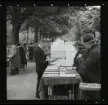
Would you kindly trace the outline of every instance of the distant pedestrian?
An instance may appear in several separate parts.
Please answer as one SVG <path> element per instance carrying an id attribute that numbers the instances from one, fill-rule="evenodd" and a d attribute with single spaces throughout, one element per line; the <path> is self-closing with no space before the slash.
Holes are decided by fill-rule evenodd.
<path id="1" fill-rule="evenodd" d="M 17 45 L 14 45 L 13 48 L 13 54 L 11 58 L 10 59 L 11 64 L 10 67 L 11 71 L 10 75 L 20 74 L 19 73 L 19 68 L 21 65 L 20 59 L 19 50 Z"/>
<path id="2" fill-rule="evenodd" d="M 25 52 L 25 56 L 27 52 L 27 45 L 28 44 L 24 43 L 23 46 Z"/>
<path id="3" fill-rule="evenodd" d="M 25 66 L 27 66 L 27 61 L 24 49 L 22 46 L 19 46 L 19 51 L 21 63 L 20 70 L 26 71 L 25 70 Z"/>
<path id="4" fill-rule="evenodd" d="M 33 55 L 34 49 L 32 45 L 32 43 L 31 43 L 28 48 L 29 54 L 29 61 L 33 61 Z"/>
<path id="5" fill-rule="evenodd" d="M 23 46 L 26 58 L 26 60 L 28 60 L 28 56 L 27 51 L 28 50 L 26 42 L 25 44 L 24 42 Z"/>

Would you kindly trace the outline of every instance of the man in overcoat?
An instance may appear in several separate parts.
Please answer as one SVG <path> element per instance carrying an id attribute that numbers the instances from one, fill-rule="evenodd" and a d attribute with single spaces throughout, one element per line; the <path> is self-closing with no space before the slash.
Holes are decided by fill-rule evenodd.
<path id="1" fill-rule="evenodd" d="M 92 34 L 87 34 L 89 35 L 85 35 L 83 38 L 83 43 L 86 49 L 87 49 L 85 54 L 84 57 L 79 57 L 78 60 L 79 65 L 79 69 L 78 71 L 81 76 L 81 77 L 83 81 L 83 82 L 90 83 L 100 83 L 101 77 L 101 72 L 100 59 L 101 61 L 100 54 L 100 48 L 99 44 L 96 44 L 94 38 Z M 86 91 L 88 92 L 84 92 L 84 97 L 85 99 L 94 100 L 100 99 L 100 93 L 98 92 L 90 92 Z"/>
<path id="2" fill-rule="evenodd" d="M 42 42 L 40 41 L 36 46 L 35 44 L 34 51 L 34 58 L 36 65 L 37 81 L 37 85 L 36 92 L 36 98 L 40 98 L 39 95 L 38 91 L 40 80 L 45 70 L 48 65 L 48 61 L 46 61 L 46 55 L 42 49 L 43 49 Z"/>

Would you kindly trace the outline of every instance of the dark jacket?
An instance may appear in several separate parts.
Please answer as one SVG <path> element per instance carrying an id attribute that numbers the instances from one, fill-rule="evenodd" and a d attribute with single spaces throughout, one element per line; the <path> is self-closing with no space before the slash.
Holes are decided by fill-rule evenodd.
<path id="1" fill-rule="evenodd" d="M 79 66 L 79 70 L 78 71 L 82 78 L 83 82 L 96 83 L 100 82 L 101 78 L 101 74 L 100 59 L 100 46 L 96 44 L 94 45 L 90 48 L 90 49 L 86 51 L 86 53 L 84 57 L 78 60 Z"/>
<path id="2" fill-rule="evenodd" d="M 25 53 L 24 48 L 20 46 L 19 48 L 19 52 L 20 56 L 21 64 L 26 64 L 27 66 L 27 61 Z"/>
<path id="3" fill-rule="evenodd" d="M 45 70 L 48 64 L 47 60 L 46 62 L 45 59 L 46 61 L 46 56 L 43 50 L 41 50 L 37 45 L 34 49 L 34 59 L 36 63 L 36 73 L 39 74 L 43 73 Z"/>
<path id="4" fill-rule="evenodd" d="M 85 53 L 85 49 L 80 49 L 76 54 L 74 58 L 74 61 L 73 66 L 75 66 L 78 70 L 78 59 L 77 58 L 79 54 L 82 54 L 84 56 Z"/>
<path id="5" fill-rule="evenodd" d="M 15 69 L 20 67 L 21 65 L 20 58 L 19 51 L 18 47 L 15 47 L 15 51 L 13 55 L 10 59 L 11 64 L 10 67 L 11 69 Z"/>
<path id="6" fill-rule="evenodd" d="M 34 51 L 32 50 L 34 50 L 32 45 L 31 44 L 28 48 L 29 54 L 33 54 Z"/>

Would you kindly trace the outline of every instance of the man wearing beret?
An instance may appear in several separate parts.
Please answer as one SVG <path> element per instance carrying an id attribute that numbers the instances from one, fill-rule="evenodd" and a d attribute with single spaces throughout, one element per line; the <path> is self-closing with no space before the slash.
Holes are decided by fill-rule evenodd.
<path id="1" fill-rule="evenodd" d="M 87 34 L 89 35 L 85 35 L 83 38 L 83 43 L 85 48 L 87 49 L 85 54 L 83 58 L 78 57 L 80 58 L 78 59 L 79 67 L 79 71 L 78 71 L 81 76 L 81 77 L 83 81 L 83 82 L 88 83 L 100 83 L 101 78 L 101 74 L 100 59 L 100 48 L 99 44 L 96 44 L 94 38 L 92 34 Z M 100 93 L 98 92 L 90 92 L 86 91 L 88 92 L 84 92 L 84 99 L 92 100 L 96 100 L 100 99 Z"/>

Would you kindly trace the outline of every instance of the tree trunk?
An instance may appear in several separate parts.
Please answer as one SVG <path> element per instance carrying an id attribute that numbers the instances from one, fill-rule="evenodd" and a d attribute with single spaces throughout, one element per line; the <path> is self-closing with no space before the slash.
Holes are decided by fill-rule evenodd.
<path id="1" fill-rule="evenodd" d="M 19 34 L 20 26 L 22 25 L 18 24 L 14 24 L 13 26 L 12 33 L 12 44 L 14 45 L 19 43 Z"/>
<path id="2" fill-rule="evenodd" d="M 27 9 L 26 9 L 24 13 L 20 12 L 22 11 L 20 10 L 16 7 L 12 7 L 12 23 L 13 27 L 12 32 L 12 44 L 18 44 L 19 42 L 19 32 L 21 25 L 29 16 L 30 15 L 32 15 L 32 13 L 30 14 L 25 15 L 27 16 L 23 15 L 26 13 Z"/>
<path id="3" fill-rule="evenodd" d="M 34 39 L 34 43 L 37 43 L 38 41 L 38 28 L 35 28 L 35 32 Z"/>

